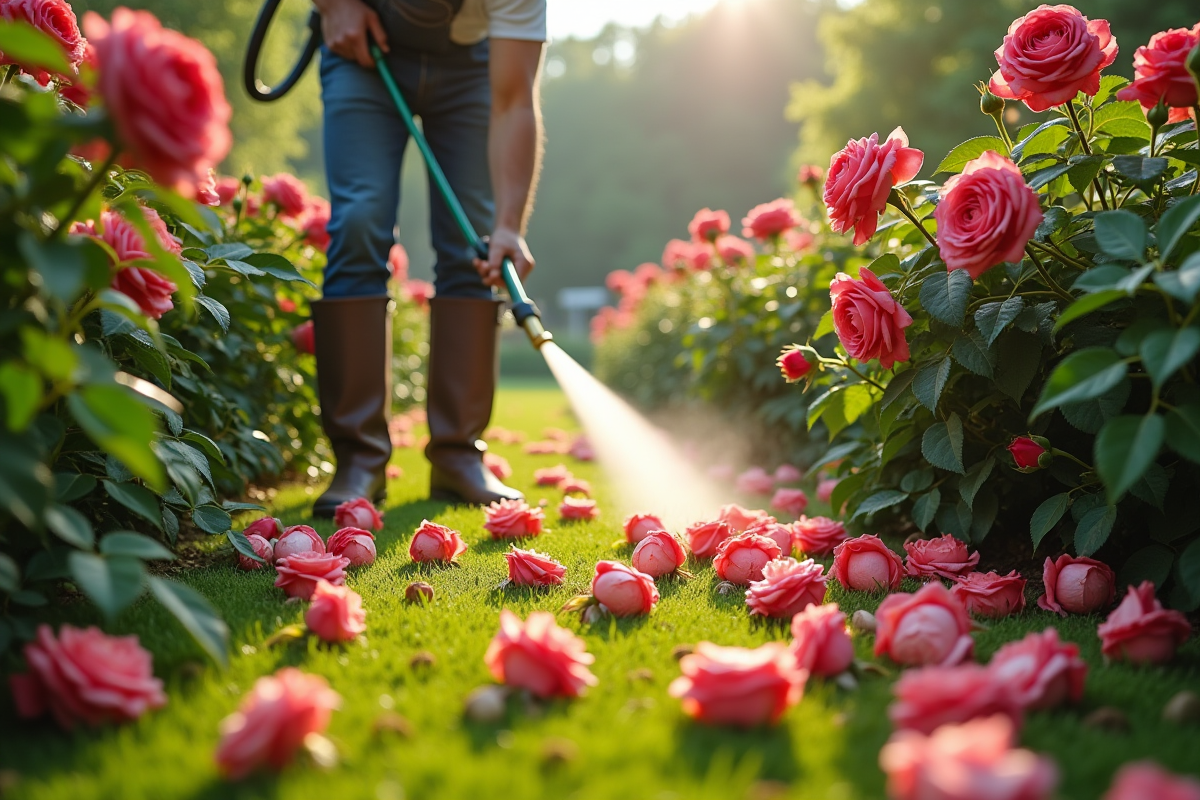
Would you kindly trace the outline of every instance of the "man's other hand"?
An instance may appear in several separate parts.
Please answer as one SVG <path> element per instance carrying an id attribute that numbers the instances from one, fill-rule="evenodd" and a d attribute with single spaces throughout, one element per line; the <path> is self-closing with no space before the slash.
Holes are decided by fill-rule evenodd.
<path id="1" fill-rule="evenodd" d="M 475 259 L 475 266 L 486 285 L 498 288 L 505 288 L 501 270 L 502 261 L 506 256 L 512 260 L 521 280 L 524 281 L 534 267 L 535 263 L 524 238 L 518 231 L 510 227 L 498 226 L 487 240 L 489 248 L 489 256 L 487 260 Z"/>
<path id="2" fill-rule="evenodd" d="M 313 0 L 321 15 L 323 40 L 331 51 L 344 58 L 355 61 L 367 69 L 374 69 L 374 63 L 369 50 L 368 33 L 384 52 L 388 52 L 386 34 L 377 14 L 360 0 Z"/>

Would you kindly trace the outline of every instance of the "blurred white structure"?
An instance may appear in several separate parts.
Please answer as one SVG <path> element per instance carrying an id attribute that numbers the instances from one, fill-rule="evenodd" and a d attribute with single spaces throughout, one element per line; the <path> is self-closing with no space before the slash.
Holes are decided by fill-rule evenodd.
<path id="1" fill-rule="evenodd" d="M 557 297 L 557 306 L 566 312 L 567 332 L 571 337 L 582 337 L 587 335 L 589 320 L 593 313 L 610 302 L 609 290 L 601 286 L 591 287 L 572 287 L 561 289 Z"/>

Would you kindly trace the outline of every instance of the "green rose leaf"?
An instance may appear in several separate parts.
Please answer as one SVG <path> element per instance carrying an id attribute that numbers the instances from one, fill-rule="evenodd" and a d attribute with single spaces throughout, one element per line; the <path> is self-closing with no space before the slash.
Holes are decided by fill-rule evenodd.
<path id="1" fill-rule="evenodd" d="M 154 494 L 144 487 L 133 483 L 118 483 L 108 480 L 101 481 L 106 491 L 112 499 L 162 530 L 162 516 L 158 501 Z"/>
<path id="2" fill-rule="evenodd" d="M 1089 556 L 1095 553 L 1107 540 L 1115 524 L 1117 516 L 1117 510 L 1115 506 L 1101 505 L 1086 513 L 1078 523 L 1075 534 L 1075 545 L 1078 556 Z"/>
<path id="3" fill-rule="evenodd" d="M 914 501 L 911 514 L 913 523 L 924 532 L 933 520 L 936 514 L 941 501 L 940 490 L 935 487 L 919 497 Z"/>
<path id="4" fill-rule="evenodd" d="M 99 549 L 102 554 L 109 556 L 125 556 L 137 558 L 144 560 L 175 560 L 174 554 L 160 543 L 145 535 L 129 531 L 116 531 L 106 534 L 100 541 Z"/>
<path id="5" fill-rule="evenodd" d="M 1007 146 L 1002 140 L 995 136 L 980 136 L 965 141 L 953 148 L 940 164 L 935 172 L 942 173 L 960 173 L 967 164 L 989 150 L 1002 154 L 1007 151 Z"/>
<path id="6" fill-rule="evenodd" d="M 1119 575 L 1119 584 L 1136 586 L 1148 579 L 1157 587 L 1161 587 L 1167 579 L 1174 561 L 1174 554 L 1168 547 L 1157 543 L 1142 548 L 1132 554 L 1122 566 Z"/>
<path id="7" fill-rule="evenodd" d="M 1182 456 L 1195 463 L 1200 464 L 1200 404 L 1193 403 L 1178 406 L 1166 415 L 1166 441 L 1169 447 Z"/>
<path id="8" fill-rule="evenodd" d="M 1123 209 L 1099 212 L 1094 219 L 1096 242 L 1104 253 L 1118 259 L 1141 262 L 1146 247 L 1147 233 L 1145 224 L 1138 215 Z"/>
<path id="9" fill-rule="evenodd" d="M 230 514 L 223 509 L 212 505 L 205 505 L 195 508 L 192 514 L 192 520 L 200 529 L 210 534 L 222 534 L 230 530 L 232 526 L 232 520 Z"/>
<path id="10" fill-rule="evenodd" d="M 947 355 L 936 361 L 928 362 L 919 368 L 912 383 L 913 394 L 925 407 L 932 411 L 936 411 L 938 401 L 949 377 L 951 368 L 951 358 Z"/>
<path id="11" fill-rule="evenodd" d="M 925 432 L 922 438 L 922 454 L 929 463 L 936 467 L 961 474 L 965 472 L 962 461 L 963 431 L 961 419 L 956 413 L 952 413 L 946 421 L 933 424 Z"/>
<path id="12" fill-rule="evenodd" d="M 68 561 L 71 578 L 110 621 L 137 599 L 144 589 L 145 574 L 141 560 L 126 556 L 106 557 L 80 551 L 71 552 Z"/>
<path id="13" fill-rule="evenodd" d="M 167 608 L 210 656 L 223 666 L 229 662 L 227 654 L 229 631 L 227 626 L 207 600 L 192 588 L 172 580 L 152 576 L 148 580 L 151 591 L 163 606 Z"/>
<path id="14" fill-rule="evenodd" d="M 1200 348 L 1200 328 L 1188 327 L 1175 331 L 1168 329 L 1151 332 L 1142 340 L 1139 350 L 1143 363 L 1155 386 L 1160 387 L 1177 371 L 1192 360 Z"/>
<path id="15" fill-rule="evenodd" d="M 1200 194 L 1183 200 L 1164 213 L 1158 224 L 1156 231 L 1161 260 L 1165 261 L 1169 259 L 1175 248 L 1192 227 L 1200 218 Z"/>
<path id="16" fill-rule="evenodd" d="M 1073 353 L 1058 364 L 1046 382 L 1038 402 L 1030 415 L 1031 421 L 1045 412 L 1066 403 L 1088 400 L 1104 394 L 1125 379 L 1128 367 L 1112 349 L 1099 347 L 1081 349 Z"/>
<path id="17" fill-rule="evenodd" d="M 938 320 L 957 327 L 962 326 L 974 281 L 965 270 L 952 270 L 945 272 L 939 270 L 930 275 L 922 282 L 919 294 L 921 303 L 927 312 Z"/>
<path id="18" fill-rule="evenodd" d="M 1161 289 L 1182 302 L 1190 305 L 1200 291 L 1200 251 L 1188 256 L 1176 272 L 1159 272 L 1154 275 L 1154 281 Z"/>
<path id="19" fill-rule="evenodd" d="M 979 307 L 975 313 L 974 317 L 976 325 L 990 347 L 1003 330 L 1019 316 L 1024 307 L 1023 297 L 1015 296 L 1000 302 L 987 303 Z"/>
<path id="20" fill-rule="evenodd" d="M 1125 415 L 1115 417 L 1106 423 L 1095 440 L 1095 467 L 1107 486 L 1110 503 L 1116 503 L 1131 486 L 1139 480 L 1157 456 L 1165 437 L 1165 422 L 1162 416 L 1153 413 L 1145 416 Z"/>
<path id="21" fill-rule="evenodd" d="M 872 514 L 878 511 L 902 503 L 908 496 L 905 492 L 894 490 L 883 490 L 868 497 L 860 504 L 854 514 L 852 519 L 862 516 Z"/>
<path id="22" fill-rule="evenodd" d="M 1049 498 L 1042 502 L 1034 512 L 1030 521 L 1030 534 L 1035 549 L 1039 546 L 1044 537 L 1053 529 L 1065 514 L 1070 504 L 1070 498 L 1068 493 L 1060 493 Z"/>
<path id="23" fill-rule="evenodd" d="M 92 524 L 86 516 L 71 506 L 56 503 L 49 506 L 46 510 L 46 525 L 53 533 L 66 543 L 83 550 L 90 550 L 94 547 L 95 537 Z"/>

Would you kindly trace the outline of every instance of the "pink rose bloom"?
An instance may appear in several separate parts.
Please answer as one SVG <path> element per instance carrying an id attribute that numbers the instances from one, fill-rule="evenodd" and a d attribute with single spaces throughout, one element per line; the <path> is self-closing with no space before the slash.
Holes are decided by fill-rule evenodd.
<path id="1" fill-rule="evenodd" d="M 315 330 L 313 321 L 310 319 L 295 327 L 290 334 L 293 344 L 297 351 L 311 355 L 315 354 Z"/>
<path id="2" fill-rule="evenodd" d="M 489 452 L 483 454 L 483 460 L 484 466 L 488 468 L 497 479 L 504 481 L 512 476 L 512 469 L 507 459 L 499 455 Z"/>
<path id="3" fill-rule="evenodd" d="M 771 241 L 789 229 L 801 224 L 803 220 L 790 198 L 780 198 L 773 201 L 758 205 L 751 209 L 743 220 L 743 236 L 764 241 Z"/>
<path id="4" fill-rule="evenodd" d="M 312 527 L 303 525 L 297 525 L 286 528 L 274 544 L 274 556 L 275 560 L 306 552 L 311 552 L 322 554 L 326 552 L 326 544 Z"/>
<path id="5" fill-rule="evenodd" d="M 721 236 L 728 233 L 730 226 L 730 218 L 727 212 L 720 210 L 714 211 L 708 208 L 697 211 L 687 228 L 694 242 L 714 242 Z"/>
<path id="6" fill-rule="evenodd" d="M 397 465 L 389 464 L 385 469 L 385 475 L 388 480 L 400 479 L 403 475 L 403 469 Z"/>
<path id="7" fill-rule="evenodd" d="M 961 664 L 953 667 L 929 666 L 904 672 L 892 688 L 895 700 L 888 709 L 888 715 L 895 729 L 912 729 L 928 735 L 943 725 L 962 723 L 972 719 L 1002 714 L 1010 718 L 1015 728 L 1022 723 L 1022 712 L 1011 690 L 988 668 L 973 664 Z"/>
<path id="8" fill-rule="evenodd" d="M 988 87 L 997 97 L 1023 101 L 1032 111 L 1040 112 L 1070 101 L 1081 91 L 1088 96 L 1095 96 L 1100 89 L 1100 71 L 1115 61 L 1119 49 L 1106 20 L 1090 20 L 1070 5 L 1042 5 L 1012 23 L 1002 44 L 994 53 L 1000 68 L 993 74 Z"/>
<path id="9" fill-rule="evenodd" d="M 345 527 L 332 534 L 327 543 L 327 552 L 348 558 L 351 566 L 363 566 L 373 564 L 376 558 L 376 548 L 374 535 L 368 531 L 354 527 Z"/>
<path id="10" fill-rule="evenodd" d="M 792 617 L 791 630 L 793 638 L 791 648 L 799 667 L 819 676 L 832 677 L 845 672 L 853 662 L 854 650 L 844 613 L 840 611 L 836 603 L 822 604 L 818 601 Z"/>
<path id="11" fill-rule="evenodd" d="M 726 540 L 735 535 L 733 530 L 728 523 L 718 520 L 714 521 L 696 523 L 686 529 L 684 534 L 690 551 L 698 558 L 711 558 L 715 555 L 720 545 Z"/>
<path id="12" fill-rule="evenodd" d="M 948 533 L 935 539 L 917 540 L 903 545 L 907 553 L 906 570 L 909 576 L 928 579 L 937 576 L 954 580 L 972 571 L 980 559 L 978 552 L 970 554 L 967 545 Z"/>
<path id="13" fill-rule="evenodd" d="M 893 187 L 910 181 L 918 174 L 923 162 L 923 151 L 909 147 L 908 138 L 901 127 L 897 127 L 881 145 L 878 133 L 872 133 L 869 138 L 848 141 L 847 146 L 832 157 L 823 194 L 832 231 L 843 234 L 854 228 L 854 246 L 862 245 L 876 233 L 879 216 L 886 208 L 888 198 Z"/>
<path id="14" fill-rule="evenodd" d="M 173 308 L 172 294 L 178 289 L 175 284 L 153 269 L 132 265 L 128 262 L 153 259 L 152 255 L 140 231 L 117 211 L 106 209 L 101 212 L 100 223 L 103 229 L 98 231 L 93 221 L 72 223 L 70 234 L 92 236 L 110 246 L 116 255 L 117 261 L 113 266 L 112 288 L 128 296 L 147 317 L 158 319 Z M 181 245 L 170 233 L 160 216 L 152 209 L 142 206 L 141 211 L 162 247 L 175 255 L 181 252 Z"/>
<path id="15" fill-rule="evenodd" d="M 513 547 L 505 555 L 508 568 L 509 579 L 514 585 L 535 586 L 559 585 L 563 583 L 566 567 L 544 554 L 531 550 L 523 550 Z"/>
<path id="16" fill-rule="evenodd" d="M 527 689 L 538 697 L 578 697 L 589 686 L 595 685 L 598 681 L 588 668 L 595 658 L 587 652 L 584 641 L 568 630 L 557 625 L 553 614 L 542 611 L 532 612 L 524 623 L 510 610 L 502 609 L 499 618 L 500 629 L 489 645 L 484 660 L 491 673 L 498 681 L 512 687 Z"/>
<path id="17" fill-rule="evenodd" d="M 867 534 L 841 543 L 834 548 L 833 575 L 846 589 L 865 592 L 894 591 L 900 587 L 904 574 L 904 567 L 900 557 L 875 535 Z"/>
<path id="18" fill-rule="evenodd" d="M 764 469 L 756 466 L 748 469 L 737 476 L 735 483 L 736 491 L 743 494 L 769 495 L 774 487 L 774 481 L 771 475 Z"/>
<path id="19" fill-rule="evenodd" d="M 493 539 L 535 536 L 541 534 L 544 514 L 540 508 L 531 507 L 523 500 L 502 500 L 494 502 L 484 509 L 486 521 L 483 527 L 491 534 Z"/>
<path id="20" fill-rule="evenodd" d="M 198 203 L 212 207 L 220 206 L 220 197 L 216 190 L 215 174 L 214 170 L 210 169 L 206 177 L 197 188 L 195 199 Z"/>
<path id="21" fill-rule="evenodd" d="M 221 738 L 215 757 L 219 769 L 226 778 L 237 781 L 261 766 L 278 771 L 288 764 L 309 734 L 319 734 L 327 728 L 332 711 L 339 707 L 341 698 L 322 677 L 306 674 L 293 667 L 284 667 L 273 675 L 258 678 L 252 689 L 243 699 L 238 710 L 224 719 L 220 725 Z"/>
<path id="22" fill-rule="evenodd" d="M 640 572 L 636 569 L 615 561 L 599 561 L 596 566 L 591 588 L 592 596 L 613 614 L 620 617 L 648 614 L 659 601 L 659 594 L 651 576 Z"/>
<path id="23" fill-rule="evenodd" d="M 276 562 L 277 578 L 274 586 L 283 589 L 288 596 L 307 600 L 311 597 L 319 580 L 324 580 L 334 585 L 343 585 L 345 581 L 345 569 L 351 564 L 348 558 L 331 553 L 304 552 L 280 559 Z"/>
<path id="24" fill-rule="evenodd" d="M 85 81 L 71 76 L 72 83 L 61 82 L 59 88 L 60 95 L 81 108 L 86 108 L 90 105 L 93 94 L 93 87 L 87 85 Z M 83 59 L 77 67 L 79 75 L 90 73 L 94 74 L 97 65 L 94 47 L 80 36 L 80 40 L 83 44 Z M 95 140 L 91 144 L 107 148 L 109 143 L 100 140 Z M 75 16 L 72 10 L 71 18 L 74 22 Z M 0 62 L 4 55 L 0 52 Z"/>
<path id="25" fill-rule="evenodd" d="M 255 554 L 264 560 L 261 563 L 239 553 L 237 557 L 238 567 L 243 570 L 250 571 L 261 569 L 270 564 L 274 564 L 274 550 L 271 541 L 257 534 L 250 534 L 246 538 Z"/>
<path id="26" fill-rule="evenodd" d="M 676 537 L 664 530 L 656 530 L 640 540 L 632 554 L 631 561 L 634 568 L 638 571 L 655 578 L 675 572 L 686 560 L 686 552 L 682 544 Z"/>
<path id="27" fill-rule="evenodd" d="M 715 243 L 717 253 L 723 262 L 728 265 L 734 265 L 744 261 L 748 262 L 754 260 L 757 254 L 752 244 L 738 237 L 730 235 L 726 235 L 718 238 Z"/>
<path id="28" fill-rule="evenodd" d="M 389 271 L 393 279 L 402 286 L 408 279 L 409 258 L 406 250 L 401 243 L 396 243 L 390 248 L 387 263 Z"/>
<path id="29" fill-rule="evenodd" d="M 1076 704 L 1082 698 L 1088 666 L 1080 657 L 1078 645 L 1060 641 L 1055 628 L 1048 628 L 1040 633 L 1030 633 L 1022 640 L 1006 644 L 997 651 L 988 666 L 999 684 L 1006 686 L 1022 709 L 1039 710 L 1052 708 L 1068 701 Z"/>
<path id="30" fill-rule="evenodd" d="M 785 484 L 800 482 L 804 476 L 802 471 L 793 464 L 783 463 L 774 470 L 773 475 L 776 484 Z"/>
<path id="31" fill-rule="evenodd" d="M 933 665 L 952 666 L 969 657 L 973 650 L 973 641 L 970 635 L 971 623 L 965 607 L 939 582 L 931 582 L 914 594 L 898 593 L 886 596 L 876 612 L 877 626 L 874 655 L 887 655 L 899 664 L 915 666 Z"/>
<path id="32" fill-rule="evenodd" d="M 818 482 L 817 491 L 817 498 L 822 502 L 829 503 L 832 497 L 832 493 L 840 481 L 837 479 L 823 479 Z"/>
<path id="33" fill-rule="evenodd" d="M 1044 593 L 1037 599 L 1038 606 L 1044 610 L 1053 611 L 1064 617 L 1069 613 L 1088 614 L 1109 606 L 1114 602 L 1116 576 L 1111 568 L 1099 561 L 1086 557 L 1074 558 L 1065 553 L 1056 560 L 1046 559 L 1043 572 Z"/>
<path id="34" fill-rule="evenodd" d="M 664 269 L 702 271 L 710 266 L 712 258 L 712 249 L 707 245 L 676 239 L 667 242 L 662 258 L 662 265 Z"/>
<path id="35" fill-rule="evenodd" d="M 799 169 L 797 175 L 797 181 L 802 184 L 817 184 L 824 180 L 824 169 L 818 165 L 809 165 L 802 165 Z"/>
<path id="36" fill-rule="evenodd" d="M 637 544 L 650 534 L 656 531 L 664 531 L 666 527 L 658 516 L 651 514 L 634 513 L 624 520 L 624 531 L 627 542 Z"/>
<path id="37" fill-rule="evenodd" d="M 318 580 L 311 598 L 311 603 L 305 614 L 305 623 L 308 629 L 324 641 L 332 643 L 351 641 L 366 630 L 365 621 L 365 612 L 362 607 L 362 599 L 359 594 L 344 586 L 335 586 L 324 580 Z"/>
<path id="38" fill-rule="evenodd" d="M 1175 776 L 1151 761 L 1140 761 L 1123 765 L 1118 771 L 1111 787 L 1102 800 L 1200 800 L 1200 782 L 1188 776 Z"/>
<path id="39" fill-rule="evenodd" d="M 409 279 L 404 285 L 404 294 L 417 306 L 421 308 L 428 308 L 429 300 L 435 296 L 435 290 L 433 284 L 427 281 L 416 279 Z"/>
<path id="40" fill-rule="evenodd" d="M 1179 611 L 1165 609 L 1155 596 L 1155 585 L 1149 581 L 1144 581 L 1137 587 L 1130 586 L 1124 599 L 1098 628 L 1104 656 L 1116 660 L 1122 660 L 1138 664 L 1160 664 L 1172 660 L 1176 651 L 1191 635 L 1191 627 L 1186 617 Z"/>
<path id="41" fill-rule="evenodd" d="M 706 474 L 715 481 L 726 482 L 732 481 L 735 476 L 735 471 L 732 465 L 725 463 L 712 465 L 706 470 Z"/>
<path id="42" fill-rule="evenodd" d="M 744 533 L 764 536 L 773 540 L 779 545 L 782 555 L 790 555 L 792 551 L 792 543 L 793 537 L 791 525 L 779 523 L 774 517 L 767 517 L 756 522 L 749 526 Z"/>
<path id="43" fill-rule="evenodd" d="M 424 562 L 431 561 L 453 563 L 469 546 L 464 542 L 460 533 L 447 527 L 423 519 L 410 544 L 409 553 L 414 562 Z"/>
<path id="44" fill-rule="evenodd" d="M 563 446 L 560 442 L 543 440 L 530 442 L 525 445 L 524 450 L 525 454 L 538 455 L 560 454 L 564 452 Z"/>
<path id="45" fill-rule="evenodd" d="M 571 474 L 565 465 L 560 464 L 553 467 L 538 469 L 534 471 L 534 479 L 537 486 L 557 486 L 564 481 L 572 477 Z"/>
<path id="46" fill-rule="evenodd" d="M 589 520 L 596 519 L 600 513 L 595 500 L 587 498 L 579 498 L 568 496 L 563 498 L 558 508 L 558 512 L 562 520 Z"/>
<path id="47" fill-rule="evenodd" d="M 722 647 L 709 642 L 700 642 L 693 653 L 683 657 L 680 662 L 682 676 L 672 681 L 667 692 L 672 696 L 681 699 L 684 713 L 699 722 L 748 728 L 764 724 L 775 724 L 787 708 L 798 703 L 802 696 L 807 672 L 797 666 L 794 655 L 781 643 L 771 642 L 754 649 L 735 647 Z"/>
<path id="48" fill-rule="evenodd" d="M 971 720 L 960 725 L 945 725 L 928 735 L 912 730 L 895 731 L 880 753 L 879 764 L 887 776 L 888 797 L 896 800 L 1049 800 L 1057 783 L 1057 771 L 1052 761 L 1027 750 L 1014 748 L 1014 725 L 1005 714 L 988 718 Z"/>
<path id="49" fill-rule="evenodd" d="M 567 454 L 580 461 L 589 462 L 594 461 L 596 456 L 595 451 L 590 442 L 586 436 L 580 435 L 575 438 L 568 449 Z"/>
<path id="50" fill-rule="evenodd" d="M 296 222 L 304 236 L 304 241 L 323 253 L 326 252 L 331 239 L 327 229 L 331 216 L 331 207 L 328 201 L 321 197 L 309 197 L 306 203 L 305 210 Z"/>
<path id="51" fill-rule="evenodd" d="M 724 540 L 718 547 L 713 564 L 714 569 L 722 580 L 741 585 L 748 585 L 755 581 L 764 580 L 764 566 L 782 555 L 782 550 L 778 543 L 768 537 L 755 534 L 744 533 Z"/>
<path id="52" fill-rule="evenodd" d="M 233 177 L 225 176 L 216 179 L 215 188 L 221 206 L 225 206 L 230 205 L 241 189 L 241 181 Z"/>
<path id="53" fill-rule="evenodd" d="M 998 618 L 1023 611 L 1025 607 L 1025 590 L 1027 581 L 1015 570 L 1003 576 L 996 572 L 979 573 L 973 572 L 955 579 L 955 583 L 951 587 L 951 593 L 962 602 L 970 613 L 983 617 Z"/>
<path id="54" fill-rule="evenodd" d="M 815 241 L 815 237 L 809 232 L 796 229 L 789 229 L 782 234 L 782 241 L 785 248 L 796 255 L 809 249 Z"/>
<path id="55" fill-rule="evenodd" d="M 247 536 L 256 535 L 268 540 L 277 539 L 284 533 L 284 527 L 279 519 L 271 517 L 262 517 L 247 526 L 242 532 Z"/>
<path id="56" fill-rule="evenodd" d="M 790 557 L 781 557 L 768 562 L 762 569 L 762 579 L 750 583 L 745 597 L 751 614 L 775 618 L 791 618 L 812 605 L 822 604 L 826 591 L 826 579 L 823 566 L 810 559 L 800 562 Z"/>
<path id="57" fill-rule="evenodd" d="M 586 497 L 590 497 L 592 493 L 592 488 L 589 482 L 572 476 L 557 486 L 565 494 L 581 494 Z"/>
<path id="58" fill-rule="evenodd" d="M 845 273 L 838 273 L 830 288 L 835 332 L 849 356 L 860 361 L 878 359 L 883 369 L 890 369 L 895 363 L 909 360 L 910 354 L 904 331 L 912 322 L 912 318 L 894 298 L 883 283 L 866 266 L 859 269 L 860 279 L 855 280 Z"/>
<path id="59" fill-rule="evenodd" d="M 281 216 L 288 218 L 299 217 L 306 209 L 309 198 L 308 189 L 302 181 L 291 174 L 280 173 L 275 175 L 262 178 L 263 196 L 263 201 L 276 206 Z"/>
<path id="60" fill-rule="evenodd" d="M 770 517 L 764 510 L 752 510 L 744 508 L 736 504 L 727 504 L 719 508 L 717 519 L 726 523 L 737 533 L 744 532 L 751 524 Z"/>
<path id="61" fill-rule="evenodd" d="M 383 517 L 371 501 L 362 497 L 341 503 L 335 508 L 334 519 L 336 524 L 340 527 L 355 527 L 375 531 L 381 530 L 383 526 Z"/>
<path id="62" fill-rule="evenodd" d="M 1138 101 L 1146 112 L 1161 101 L 1171 109 L 1168 122 L 1179 122 L 1188 118 L 1190 109 L 1198 103 L 1196 84 L 1186 68 L 1186 61 L 1190 51 L 1200 43 L 1200 22 L 1190 29 L 1181 28 L 1171 29 L 1154 34 L 1147 45 L 1139 47 L 1134 54 L 1134 81 L 1117 92 L 1117 99 L 1125 101 Z"/>
<path id="63" fill-rule="evenodd" d="M 29 672 L 10 674 L 9 679 L 17 715 L 25 719 L 35 718 L 49 712 L 63 729 L 72 730 L 79 721 L 93 727 L 103 723 L 128 721 L 138 718 L 147 710 L 160 708 L 167 703 L 161 681 L 153 676 L 151 654 L 141 647 L 137 636 L 108 636 L 95 627 L 80 629 L 67 625 L 61 626 L 57 639 L 49 625 L 38 625 L 35 639 L 22 647 Z"/>
<path id="64" fill-rule="evenodd" d="M 152 13 L 119 8 L 113 11 L 111 25 L 92 11 L 84 16 L 84 29 L 96 53 L 97 91 L 113 121 L 121 143 L 135 166 L 145 170 L 155 181 L 191 197 L 208 172 L 225 158 L 233 141 L 228 124 L 231 114 L 215 58 L 202 44 L 175 31 L 164 29 Z"/>
<path id="65" fill-rule="evenodd" d="M 1019 262 L 1024 256 L 1025 248 L 1043 218 L 1037 193 L 1027 185 L 1021 172 L 1011 160 L 992 151 L 988 151 L 966 164 L 961 174 L 951 177 L 940 190 L 941 200 L 933 213 L 937 223 L 938 250 L 949 270 L 966 269 L 974 280 L 992 267 L 1004 262 Z"/>
<path id="66" fill-rule="evenodd" d="M 59 77 L 71 79 L 85 59 L 86 41 L 79 30 L 76 16 L 70 5 L 62 0 L 4 0 L 0 5 L 0 20 L 11 22 L 26 22 L 55 41 L 70 65 L 72 74 Z M 23 70 L 32 76 L 40 85 L 47 86 L 53 75 L 43 69 L 35 67 L 26 68 L 22 65 Z M 17 63 L 0 52 L 0 64 Z"/>
<path id="67" fill-rule="evenodd" d="M 848 535 L 843 523 L 826 517 L 809 517 L 801 516 L 791 527 L 796 545 L 802 553 L 807 555 L 824 556 L 834 552 L 836 547 L 848 539 Z"/>

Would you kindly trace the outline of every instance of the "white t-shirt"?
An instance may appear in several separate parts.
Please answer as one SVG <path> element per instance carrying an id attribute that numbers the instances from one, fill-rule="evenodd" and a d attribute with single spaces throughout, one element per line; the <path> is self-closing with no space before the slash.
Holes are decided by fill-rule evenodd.
<path id="1" fill-rule="evenodd" d="M 547 0 L 466 0 L 451 25 L 450 39 L 457 44 L 468 45 L 477 43 L 488 37 L 535 41 L 547 41 Z"/>

